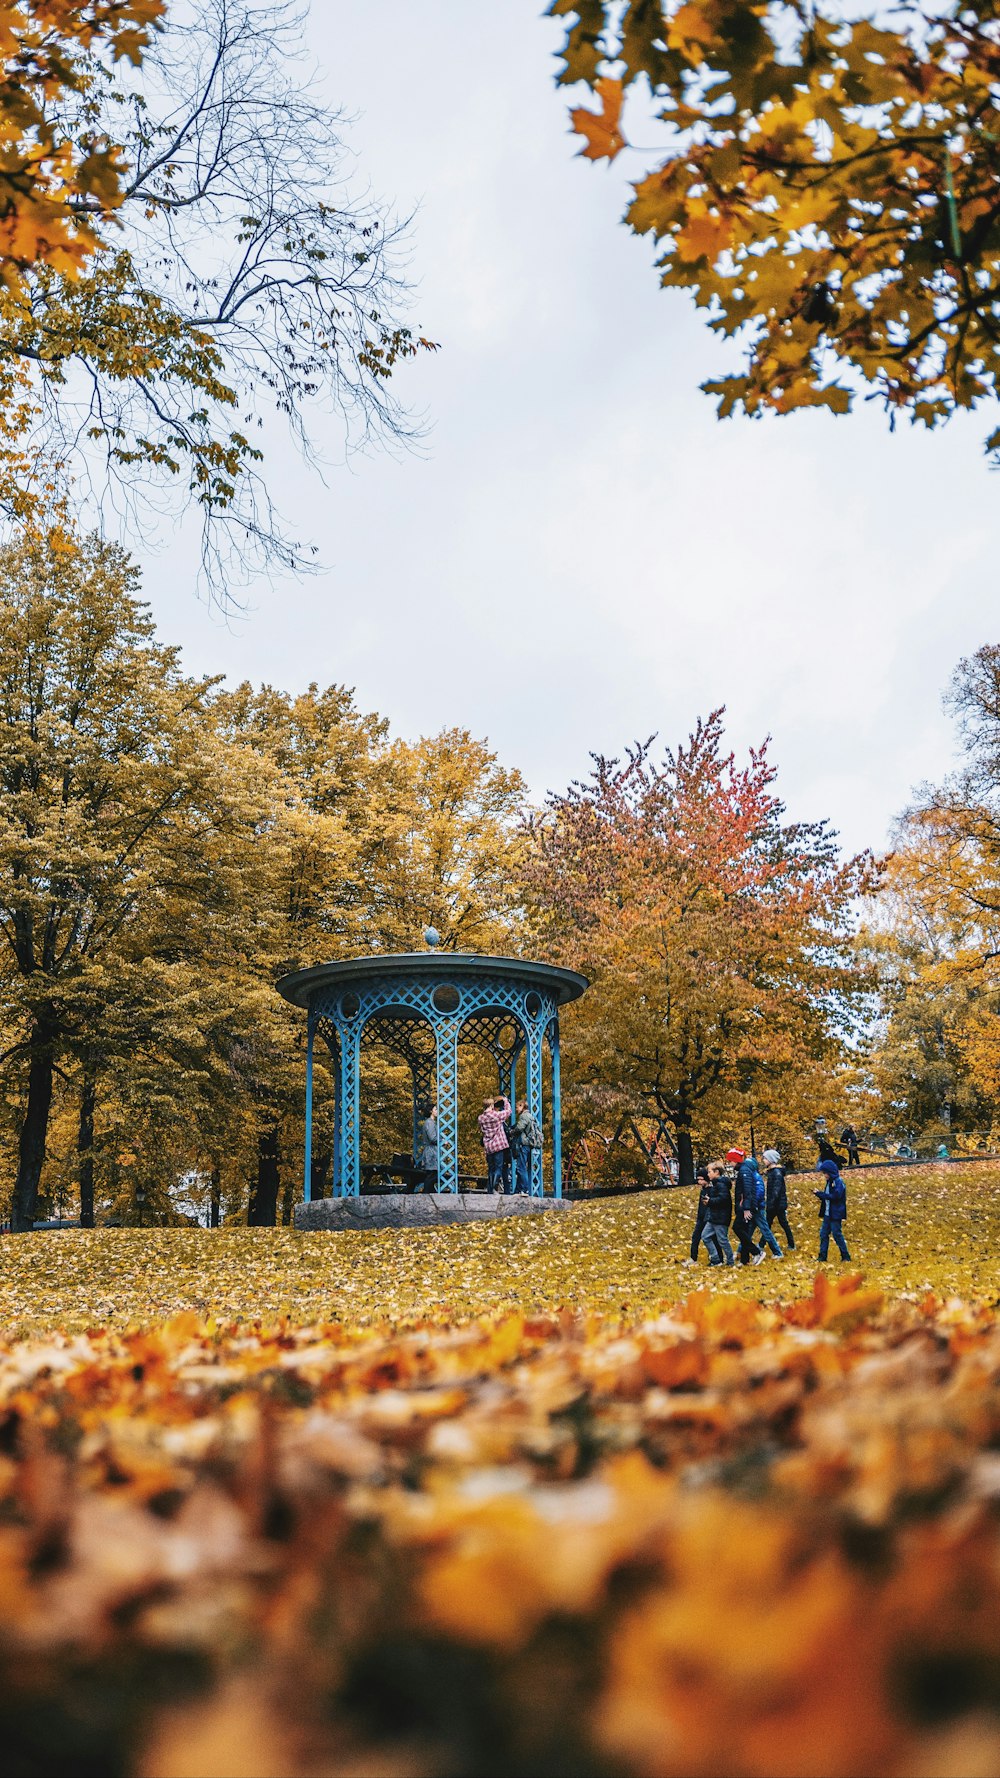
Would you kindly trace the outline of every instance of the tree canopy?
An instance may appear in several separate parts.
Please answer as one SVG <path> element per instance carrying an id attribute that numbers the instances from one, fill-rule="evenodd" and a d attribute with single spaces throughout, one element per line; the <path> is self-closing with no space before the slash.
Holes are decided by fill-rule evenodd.
<path id="1" fill-rule="evenodd" d="M 1000 1050 L 996 1022 L 1000 1009 L 1000 648 L 989 644 L 958 664 L 948 699 L 959 723 L 962 753 L 960 767 L 937 785 L 926 786 L 903 818 L 881 895 L 872 910 L 864 940 L 879 971 L 881 1020 L 871 1050 L 872 1081 L 890 1129 L 928 1144 L 990 1137 L 1000 1123 Z"/>
<path id="2" fill-rule="evenodd" d="M 587 158 L 611 160 L 628 149 L 632 117 L 646 171 L 636 178 L 626 223 L 656 241 L 662 285 L 689 291 L 717 334 L 738 337 L 746 349 L 743 370 L 707 382 L 723 417 L 739 409 L 751 415 L 819 406 L 846 413 L 860 393 L 883 404 L 893 422 L 902 415 L 929 427 L 996 397 L 1000 341 L 1000 29 L 993 0 L 869 10 L 845 18 L 843 7 L 800 0 L 552 0 L 549 12 L 569 20 L 560 80 L 590 86 L 600 105 L 575 107 L 571 117 Z M 987 449 L 1000 459 L 1000 427 L 988 436 Z"/>
<path id="3" fill-rule="evenodd" d="M 655 760 L 649 744 L 635 748 L 624 761 L 596 760 L 592 777 L 551 802 L 536 827 L 537 849 L 525 866 L 530 894 L 543 911 L 543 928 L 562 959 L 592 976 L 593 986 L 574 1017 L 569 1081 L 595 1118 L 613 1108 L 658 1112 L 674 1131 L 683 1182 L 693 1179 L 694 1144 L 718 1139 L 729 1116 L 730 1139 L 748 1123 L 744 1091 L 769 1104 L 772 1136 L 802 1111 L 797 1086 L 835 1053 L 838 1008 L 856 992 L 850 945 L 850 902 L 866 879 L 867 860 L 840 864 L 836 842 L 824 825 L 786 824 L 764 748 L 742 765 L 725 749 L 721 710 L 698 725 L 688 741 Z"/>
<path id="4" fill-rule="evenodd" d="M 83 1218 L 175 1219 L 194 1211 L 261 1224 L 287 1216 L 299 1186 L 304 1100 L 304 1021 L 274 991 L 278 976 L 321 959 L 411 950 L 431 923 L 446 950 L 546 956 L 586 973 L 593 987 L 566 1015 L 564 1101 L 569 1144 L 582 1133 L 607 1143 L 624 1118 L 660 1124 L 689 1178 L 694 1159 L 757 1137 L 799 1156 L 817 1112 L 935 1147 L 942 1139 L 976 1145 L 1000 1119 L 996 1016 L 1000 1000 L 1000 650 L 987 647 L 959 667 L 952 695 L 965 739 L 962 767 L 916 803 L 880 876 L 868 856 L 845 860 L 827 825 L 787 820 L 766 745 L 736 758 L 717 710 L 672 749 L 641 743 L 533 809 L 522 776 L 464 728 L 403 740 L 341 684 L 286 690 L 189 677 L 177 650 L 159 641 L 125 550 L 75 530 L 66 516 L 0 550 L 0 1133 L 16 1227 L 30 1228 L 41 1204 L 81 1205 Z M 365 1153 L 404 1150 L 412 1134 L 409 1072 L 375 1050 L 365 1058 Z M 330 1190 L 332 1068 L 318 1047 L 313 1193 Z M 463 1078 L 463 1146 L 474 1144 L 472 1073 Z M 856 908 L 872 895 L 866 928 L 855 937 Z"/>

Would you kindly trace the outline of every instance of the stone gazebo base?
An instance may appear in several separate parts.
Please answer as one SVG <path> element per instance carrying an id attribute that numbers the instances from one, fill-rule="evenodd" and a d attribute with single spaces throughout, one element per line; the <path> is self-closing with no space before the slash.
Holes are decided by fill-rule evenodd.
<path id="1" fill-rule="evenodd" d="M 466 1224 L 492 1218 L 549 1211 L 564 1212 L 573 1208 L 568 1201 L 525 1194 L 467 1193 L 399 1193 L 333 1197 L 298 1203 L 294 1211 L 294 1227 L 303 1231 L 359 1231 L 383 1228 L 431 1228 L 454 1224 Z"/>

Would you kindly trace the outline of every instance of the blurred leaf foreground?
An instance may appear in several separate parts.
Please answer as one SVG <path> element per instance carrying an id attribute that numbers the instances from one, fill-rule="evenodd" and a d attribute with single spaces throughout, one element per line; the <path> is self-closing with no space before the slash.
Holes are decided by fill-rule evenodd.
<path id="1" fill-rule="evenodd" d="M 891 1172 L 852 1187 L 850 1242 L 861 1266 L 817 1269 L 808 1179 L 792 1191 L 796 1254 L 741 1273 L 683 1270 L 693 1206 L 681 1192 L 594 1204 L 506 1229 L 325 1236 L 263 1231 L 100 1231 L 7 1242 L 0 1300 L 8 1333 L 0 1348 L 0 1740 L 5 1774 L 148 1778 L 462 1778 L 466 1775 L 885 1775 L 968 1778 L 1000 1772 L 1000 1356 L 996 1280 L 998 1169 L 976 1166 Z"/>

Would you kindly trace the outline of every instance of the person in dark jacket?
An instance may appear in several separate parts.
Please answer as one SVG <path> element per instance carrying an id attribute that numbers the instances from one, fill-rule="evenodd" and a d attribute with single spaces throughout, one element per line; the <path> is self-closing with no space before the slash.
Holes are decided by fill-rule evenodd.
<path id="1" fill-rule="evenodd" d="M 707 1205 L 705 1194 L 709 1178 L 708 1169 L 705 1164 L 697 1164 L 695 1181 L 698 1194 L 698 1200 L 695 1223 L 692 1233 L 690 1251 L 690 1263 L 697 1263 L 705 1226 Z"/>
<path id="2" fill-rule="evenodd" d="M 742 1264 L 759 1263 L 764 1253 L 753 1238 L 757 1235 L 775 1258 L 782 1260 L 784 1256 L 765 1219 L 766 1201 L 766 1189 L 755 1159 L 734 1148 L 727 1152 L 727 1162 L 735 1167 L 734 1214 L 734 1230 L 740 1240 L 740 1258 Z"/>
<path id="3" fill-rule="evenodd" d="M 772 1148 L 764 1150 L 763 1157 L 767 1170 L 765 1179 L 766 1193 L 765 1215 L 768 1227 L 773 1228 L 774 1220 L 778 1221 L 786 1237 L 789 1251 L 795 1250 L 795 1241 L 787 1219 L 787 1187 L 785 1170 L 781 1164 L 779 1152 Z"/>
<path id="4" fill-rule="evenodd" d="M 860 1167 L 859 1140 L 853 1125 L 847 1123 L 840 1133 L 840 1140 L 847 1150 L 847 1167 Z"/>
<path id="5" fill-rule="evenodd" d="M 754 1240 L 753 1213 L 752 1201 L 744 1204 L 745 1182 L 741 1170 L 746 1158 L 744 1151 L 734 1148 L 726 1153 L 726 1166 L 732 1169 L 734 1210 L 732 1223 L 733 1233 L 739 1244 L 739 1264 L 759 1263 L 763 1256 L 762 1251 Z"/>
<path id="6" fill-rule="evenodd" d="M 818 1162 L 829 1161 L 834 1163 L 839 1169 L 843 1163 L 843 1157 L 839 1155 L 824 1134 L 818 1137 Z"/>
<path id="7" fill-rule="evenodd" d="M 847 1216 L 846 1187 L 835 1162 L 825 1160 L 818 1163 L 817 1170 L 825 1176 L 825 1186 L 814 1193 L 820 1201 L 821 1226 L 818 1261 L 825 1262 L 828 1257 L 829 1240 L 832 1234 L 842 1260 L 849 1261 L 851 1257 L 843 1232 L 842 1225 Z"/>
<path id="8" fill-rule="evenodd" d="M 707 1169 L 708 1179 L 703 1195 L 705 1214 L 703 1237 L 709 1256 L 709 1266 L 733 1266 L 735 1262 L 728 1236 L 728 1230 L 732 1215 L 732 1196 L 729 1182 L 722 1167 L 714 1162 Z"/>

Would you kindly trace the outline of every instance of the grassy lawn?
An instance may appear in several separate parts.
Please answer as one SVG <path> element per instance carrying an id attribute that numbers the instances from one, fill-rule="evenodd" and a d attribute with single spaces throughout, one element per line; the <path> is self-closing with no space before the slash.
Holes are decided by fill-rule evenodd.
<path id="1" fill-rule="evenodd" d="M 788 1300 L 809 1292 L 816 1269 L 818 1223 L 811 1176 L 789 1182 L 790 1220 L 798 1246 L 781 1264 L 768 1258 L 761 1267 L 709 1272 L 702 1252 L 698 1273 L 685 1266 L 694 1214 L 694 1192 L 666 1191 L 576 1205 L 569 1214 L 423 1232 L 385 1231 L 362 1234 L 301 1234 L 279 1229 L 61 1231 L 5 1241 L 0 1289 L 0 1326 L 9 1336 L 57 1328 L 72 1333 L 96 1326 L 145 1326 L 188 1308 L 221 1321 L 404 1323 L 428 1317 L 445 1321 L 513 1307 L 534 1312 L 565 1306 L 636 1317 L 689 1292 L 694 1281 L 754 1300 Z M 864 1172 L 850 1177 L 847 1233 L 854 1267 L 889 1295 L 935 1293 L 994 1304 L 1000 1292 L 1000 1164 L 987 1163 Z"/>

